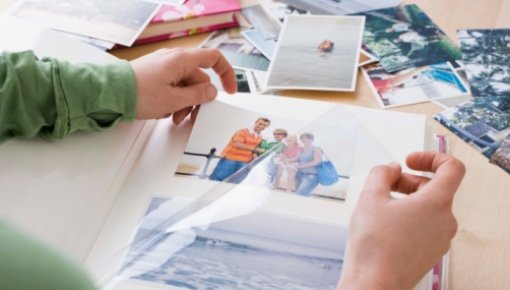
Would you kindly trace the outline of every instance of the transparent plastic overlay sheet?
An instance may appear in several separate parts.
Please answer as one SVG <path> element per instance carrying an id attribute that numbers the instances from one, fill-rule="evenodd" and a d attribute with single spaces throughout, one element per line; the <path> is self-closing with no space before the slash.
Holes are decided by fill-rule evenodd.
<path id="1" fill-rule="evenodd" d="M 153 198 L 131 242 L 112 255 L 126 255 L 120 270 L 107 288 L 127 279 L 166 285 L 169 289 L 176 288 L 211 289 L 215 287 L 234 289 L 278 289 L 282 287 L 289 289 L 335 289 L 340 273 L 346 240 L 348 220 L 368 172 L 373 166 L 397 161 L 371 132 L 352 108 L 332 104 L 323 114 L 312 120 L 306 120 L 263 115 L 271 120 L 270 131 L 282 127 L 287 128 L 287 137 L 235 171 L 221 182 L 209 180 L 223 158 L 208 158 L 206 171 L 203 167 L 186 177 L 190 183 L 207 182 L 213 184 L 211 188 L 192 200 L 181 198 Z M 209 139 L 202 139 L 200 127 L 210 123 L 208 115 L 218 114 L 209 107 L 199 113 L 186 150 L 196 148 L 193 143 L 207 143 Z M 330 174 L 319 172 L 317 160 L 331 164 L 334 169 Z M 229 136 L 238 131 L 218 130 L 213 135 Z M 228 110 L 219 107 L 230 126 L 243 126 L 228 121 Z M 189 164 L 184 154 L 180 165 Z M 253 113 L 253 123 L 261 114 Z"/>

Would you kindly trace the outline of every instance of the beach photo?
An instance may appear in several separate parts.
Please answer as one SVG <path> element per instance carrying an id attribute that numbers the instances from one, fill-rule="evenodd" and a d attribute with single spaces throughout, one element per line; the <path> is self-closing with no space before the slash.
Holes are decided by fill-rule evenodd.
<path id="1" fill-rule="evenodd" d="M 461 51 L 429 17 L 421 8 L 414 4 L 407 5 L 371 11 L 357 14 L 366 16 L 366 20 L 365 29 L 363 37 L 363 45 L 367 47 L 369 51 L 379 59 L 381 64 L 387 72 L 391 73 L 411 67 L 417 67 L 461 59 Z"/>
<path id="2" fill-rule="evenodd" d="M 385 108 L 414 104 L 444 98 L 456 97 L 466 95 L 469 93 L 467 88 L 449 63 L 443 63 L 416 68 L 411 68 L 391 74 L 387 73 L 379 63 L 363 67 L 363 73 L 369 84 L 380 105 Z"/>
<path id="3" fill-rule="evenodd" d="M 176 174 L 183 177 L 204 180 L 261 186 L 278 193 L 340 201 L 344 201 L 346 197 L 354 154 L 361 125 L 355 118 L 348 119 L 348 112 L 344 117 L 338 116 L 338 124 L 330 123 L 318 123 L 308 124 L 297 119 L 291 119 L 249 111 L 222 103 L 208 105 L 208 110 L 201 111 L 196 121 L 184 153 L 179 163 Z M 335 172 L 331 174 L 322 174 L 323 161 Z M 209 130 L 212 123 L 219 130 Z M 340 132 L 332 136 L 331 131 Z M 216 117 L 222 115 L 221 121 Z"/>
<path id="4" fill-rule="evenodd" d="M 485 30 L 457 30 L 457 36 L 461 44 L 462 56 L 462 60 L 471 89 L 473 97 L 490 97 L 501 96 L 510 97 L 510 56 L 508 52 L 510 48 L 510 29 L 487 29 Z"/>
<path id="5" fill-rule="evenodd" d="M 240 27 L 227 30 L 217 31 L 211 34 L 200 46 L 204 48 L 215 48 L 221 51 L 227 60 L 235 67 L 245 69 L 267 71 L 270 61 L 249 42 L 243 37 Z"/>
<path id="6" fill-rule="evenodd" d="M 38 23 L 50 28 L 81 35 L 92 37 L 111 42 L 121 44 L 127 46 L 131 46 L 155 13 L 160 5 L 140 0 L 118 0 L 108 1 L 92 0 L 80 1 L 76 0 L 66 1 L 57 1 L 26 0 L 19 1 L 9 10 L 9 14 L 29 21 Z"/>
<path id="7" fill-rule="evenodd" d="M 267 88 L 284 89 L 323 90 L 334 91 L 354 91 L 358 65 L 364 21 L 364 17 L 342 16 L 289 16 L 285 22 L 278 41 L 277 48 L 270 66 L 266 86 Z"/>
<path id="8" fill-rule="evenodd" d="M 439 113 L 434 118 L 489 159 L 493 163 L 510 173 L 510 154 L 508 145 L 510 136 L 510 97 L 494 98 L 496 97 L 486 97 L 484 98 L 475 98 Z"/>
<path id="9" fill-rule="evenodd" d="M 154 198 L 139 226 L 123 267 L 119 274 L 121 278 L 171 286 L 180 289 L 258 289 L 263 290 L 286 289 L 310 289 L 322 290 L 335 289 L 341 272 L 346 241 L 347 227 L 328 222 L 323 224 L 316 216 L 308 217 L 298 213 L 290 214 L 270 210 L 258 209 L 253 213 L 213 223 L 206 227 L 190 228 L 168 233 L 163 225 L 175 214 L 175 204 L 181 201 L 174 199 Z M 320 216 L 320 208 L 316 212 Z"/>

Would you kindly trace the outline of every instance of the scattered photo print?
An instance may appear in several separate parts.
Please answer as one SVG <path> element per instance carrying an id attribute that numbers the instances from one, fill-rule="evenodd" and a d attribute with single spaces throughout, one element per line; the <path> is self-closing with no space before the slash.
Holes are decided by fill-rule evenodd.
<path id="1" fill-rule="evenodd" d="M 114 0 L 110 1 L 94 0 L 87 0 L 83 1 L 77 0 L 62 1 L 54 0 L 25 0 L 16 2 L 9 12 L 12 15 L 33 22 L 38 23 L 46 27 L 77 34 L 96 38 L 107 41 L 121 44 L 127 46 L 131 46 L 145 27 L 157 10 L 158 4 L 140 0 Z"/>
<path id="2" fill-rule="evenodd" d="M 277 40 L 279 34 L 281 29 L 281 24 L 275 19 L 271 17 L 261 5 L 252 5 L 254 6 L 249 6 L 242 9 L 242 14 L 250 24 L 252 28 L 258 29 L 264 38 Z"/>
<path id="3" fill-rule="evenodd" d="M 411 68 L 391 74 L 387 73 L 379 63 L 364 67 L 363 72 L 371 87 L 381 106 L 385 108 L 419 103 L 442 98 L 446 98 L 465 95 L 469 92 L 458 75 L 448 63 L 444 63 L 416 68 Z"/>
<path id="4" fill-rule="evenodd" d="M 263 290 L 286 289 L 306 289 L 335 290 L 342 267 L 347 231 L 346 227 L 330 223 L 321 223 L 317 217 L 306 217 L 300 211 L 291 214 L 260 209 L 253 213 L 213 223 L 206 227 L 196 227 L 168 233 L 162 225 L 175 214 L 175 203 L 179 203 L 178 199 L 154 198 L 136 234 L 120 276 L 146 282 L 188 289 L 258 289 Z"/>
<path id="5" fill-rule="evenodd" d="M 402 1 L 400 0 L 347 0 L 349 1 L 341 0 L 278 0 L 281 2 L 293 5 L 303 10 L 308 11 L 312 14 L 323 15 L 341 15 L 357 13 L 366 11 L 379 9 L 396 6 Z"/>
<path id="6" fill-rule="evenodd" d="M 244 38 L 239 28 L 217 31 L 211 34 L 200 47 L 209 48 L 216 48 L 221 51 L 228 61 L 235 67 L 246 69 L 250 69 L 267 71 L 270 61 L 249 42 Z"/>
<path id="7" fill-rule="evenodd" d="M 257 92 L 256 87 L 256 82 L 252 79 L 252 75 L 251 71 L 249 71 L 242 69 L 234 69 L 237 83 L 238 92 L 243 93 L 248 93 Z M 209 75 L 212 84 L 216 87 L 219 92 L 224 92 L 224 89 L 222 85 L 221 80 L 217 74 L 211 69 L 203 70 Z"/>
<path id="8" fill-rule="evenodd" d="M 270 0 L 264 0 L 260 3 L 270 16 L 277 20 L 281 23 L 283 23 L 285 19 L 288 15 L 311 15 L 308 11 L 294 7 L 294 6 Z"/>
<path id="9" fill-rule="evenodd" d="M 461 138 L 468 143 L 485 156 L 493 163 L 499 166 L 510 174 L 510 154 L 508 145 L 510 140 L 510 97 L 486 97 L 484 98 L 475 98 L 448 109 L 438 114 L 434 118 Z"/>
<path id="10" fill-rule="evenodd" d="M 360 53 L 358 66 L 360 67 L 377 62 L 379 60 L 372 55 L 369 54 L 369 53 L 362 50 L 360 50 Z"/>
<path id="11" fill-rule="evenodd" d="M 461 45 L 462 53 L 462 59 L 473 97 L 493 97 L 497 96 L 510 97 L 510 29 L 491 29 L 489 30 L 459 30 L 457 35 Z"/>
<path id="12" fill-rule="evenodd" d="M 463 95 L 459 96 L 442 98 L 433 100 L 433 102 L 439 105 L 444 108 L 451 108 L 467 102 L 471 100 L 472 98 L 468 93 L 467 95 Z"/>
<path id="13" fill-rule="evenodd" d="M 152 2 L 160 4 L 168 5 L 179 6 L 183 4 L 186 0 L 143 0 L 145 1 Z"/>
<path id="14" fill-rule="evenodd" d="M 387 72 L 391 73 L 411 67 L 417 67 L 461 59 L 461 53 L 459 49 L 431 19 L 415 4 L 409 5 L 401 6 L 377 10 L 358 14 L 366 16 L 366 21 L 363 39 L 363 43 L 368 49 L 373 54 L 380 60 L 381 64 Z"/>
<path id="15" fill-rule="evenodd" d="M 285 22 L 277 46 L 277 50 L 271 63 L 268 75 L 266 87 L 276 89 L 294 89 L 340 91 L 354 91 L 363 30 L 364 18 L 355 16 L 289 16 Z"/>
<path id="16" fill-rule="evenodd" d="M 276 48 L 277 41 L 277 37 L 265 37 L 262 31 L 257 28 L 243 31 L 242 34 L 245 38 L 247 40 L 256 48 L 267 58 L 271 60 L 273 55 Z"/>
<path id="17" fill-rule="evenodd" d="M 220 181 L 236 184 L 240 183 L 268 188 L 274 192 L 331 200 L 344 201 L 347 194 L 354 154 L 361 124 L 354 118 L 348 119 L 348 113 L 338 117 L 338 123 L 316 124 L 310 126 L 302 121 L 267 115 L 249 111 L 233 106 L 220 103 L 208 104 L 208 109 L 200 112 L 195 123 L 183 156 L 181 158 L 176 174 L 185 177 L 205 180 Z M 336 181 L 328 185 L 319 181 L 318 163 L 323 160 L 329 160 L 336 171 Z M 213 122 L 219 130 L 209 130 Z M 332 130 L 340 134 L 331 135 Z M 218 114 L 223 117 L 218 121 Z"/>

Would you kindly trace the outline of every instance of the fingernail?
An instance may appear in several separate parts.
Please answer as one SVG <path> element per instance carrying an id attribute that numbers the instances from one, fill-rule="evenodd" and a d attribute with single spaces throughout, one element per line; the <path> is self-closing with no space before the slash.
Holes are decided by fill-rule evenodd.
<path id="1" fill-rule="evenodd" d="M 400 164 L 396 162 L 392 162 L 388 164 L 389 166 L 394 167 L 400 167 Z"/>
<path id="2" fill-rule="evenodd" d="M 216 88 L 212 85 L 209 85 L 206 90 L 207 92 L 207 97 L 208 99 L 212 99 L 216 96 L 217 92 Z"/>

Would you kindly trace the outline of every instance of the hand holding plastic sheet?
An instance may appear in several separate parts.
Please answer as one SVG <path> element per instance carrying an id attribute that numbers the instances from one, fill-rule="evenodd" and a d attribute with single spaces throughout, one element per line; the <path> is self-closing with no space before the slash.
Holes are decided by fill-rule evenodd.
<path id="1" fill-rule="evenodd" d="M 316 259 L 334 258 L 338 262 L 324 263 L 324 267 L 332 267 L 338 271 L 330 271 L 327 279 L 319 282 L 320 275 L 305 275 L 308 282 L 324 283 L 324 290 L 335 286 L 338 279 L 343 251 L 342 242 L 345 238 L 345 226 L 351 206 L 355 199 L 356 191 L 371 166 L 395 160 L 365 127 L 357 115 L 348 108 L 341 106 L 329 106 L 317 117 L 307 120 L 306 112 L 301 118 L 291 117 L 286 113 L 275 114 L 244 110 L 218 102 L 205 106 L 199 115 L 185 151 L 194 155 L 183 155 L 178 168 L 187 168 L 191 176 L 185 177 L 196 182 L 206 182 L 203 177 L 212 174 L 223 158 L 211 160 L 205 174 L 199 165 L 202 157 L 197 157 L 197 153 L 208 153 L 212 147 L 221 150 L 238 131 L 255 126 L 257 118 L 262 117 L 269 119 L 271 125 L 263 130 L 273 130 L 285 128 L 289 136 L 295 135 L 301 137 L 299 142 L 303 148 L 300 157 L 295 162 L 302 167 L 295 175 L 302 173 L 312 181 L 307 193 L 287 191 L 285 186 L 274 187 L 268 169 L 271 164 L 278 162 L 285 149 L 285 142 L 281 141 L 283 146 L 274 146 L 236 171 L 223 182 L 218 184 L 195 200 L 176 206 L 180 202 L 174 199 L 166 200 L 162 205 L 148 213 L 130 249 L 121 276 L 152 281 L 157 272 L 165 272 L 172 268 L 185 267 L 183 260 L 190 261 L 196 259 L 194 251 L 206 251 L 217 249 L 221 245 L 234 251 L 241 244 L 255 251 L 269 250 L 279 252 L 291 251 L 297 241 L 301 241 L 299 253 L 313 253 Z M 314 161 L 306 158 L 306 147 L 321 149 L 342 174 L 337 185 L 319 186 L 316 165 L 305 167 Z M 320 208 L 303 210 L 303 206 L 316 203 L 337 208 L 343 207 L 343 219 L 328 221 L 317 212 Z M 194 275 L 187 277 L 177 275 L 167 279 L 184 283 L 188 280 L 196 286 L 212 286 Z M 283 223 L 276 221 L 285 220 L 285 226 L 275 229 L 271 223 L 255 226 L 246 222 L 252 217 L 263 223 L 265 215 L 271 215 L 272 223 Z M 289 204 L 278 209 L 280 213 L 273 213 L 275 209 L 268 206 L 275 199 L 286 199 Z M 295 281 L 296 286 L 307 282 L 289 274 L 291 267 L 281 275 Z M 321 228 L 312 239 L 306 237 L 310 235 L 307 224 L 314 224 L 314 228 Z M 302 262 L 308 269 L 303 272 L 313 273 L 316 269 L 313 263 Z M 266 279 L 254 261 L 252 271 L 257 273 L 259 279 Z M 232 269 L 226 275 L 232 281 L 239 273 Z M 277 253 L 267 258 L 277 263 L 281 262 Z M 269 239 L 276 235 L 275 230 L 282 235 L 278 242 Z M 231 263 L 237 263 L 223 256 L 216 258 Z M 223 130 L 211 130 L 210 123 Z M 320 254 L 309 249 L 321 247 Z M 172 206 L 180 209 L 168 210 Z M 282 177 L 282 184 L 288 179 Z M 216 117 L 222 115 L 221 121 Z"/>
<path id="2" fill-rule="evenodd" d="M 331 104 L 296 100 L 288 101 L 265 96 L 238 96 L 232 97 L 220 96 L 220 100 L 204 106 L 198 117 L 185 149 L 186 154 L 180 160 L 176 170 L 187 177 L 175 177 L 174 187 L 164 199 L 154 199 L 131 245 L 122 247 L 115 255 L 129 252 L 120 276 L 131 279 L 121 281 L 122 287 L 134 281 L 149 281 L 171 285 L 183 284 L 208 287 L 220 276 L 237 285 L 288 285 L 289 281 L 300 287 L 334 289 L 339 276 L 345 243 L 346 225 L 368 170 L 375 165 L 404 159 L 391 157 L 402 151 L 425 149 L 425 119 L 406 114 L 390 113 Z M 260 132 L 268 143 L 276 142 L 276 136 L 285 129 L 290 140 L 295 134 L 298 145 L 302 147 L 301 161 L 282 158 L 286 147 L 292 147 L 289 140 L 280 142 L 286 146 L 275 146 L 253 159 L 221 183 L 207 179 L 213 172 L 222 158 L 217 158 L 235 134 L 242 129 L 254 130 L 258 117 L 266 117 L 271 123 Z M 321 186 L 314 182 L 314 166 L 320 152 L 324 152 L 342 175 L 333 186 Z M 278 184 L 272 183 L 273 171 L 267 169 L 276 164 L 285 165 Z M 300 182 L 295 177 L 299 174 L 307 179 L 307 191 L 298 191 Z M 193 200 L 186 198 L 199 188 L 210 188 Z M 398 121 L 404 125 L 399 129 L 385 126 Z M 285 186 L 290 176 L 294 176 L 294 188 Z M 274 270 L 263 268 L 267 263 L 278 265 Z M 162 158 L 151 158 L 155 168 Z M 419 136 L 410 140 L 401 137 L 410 135 Z M 212 148 L 216 149 L 213 158 L 210 153 Z M 275 140 L 268 137 L 272 131 Z"/>

